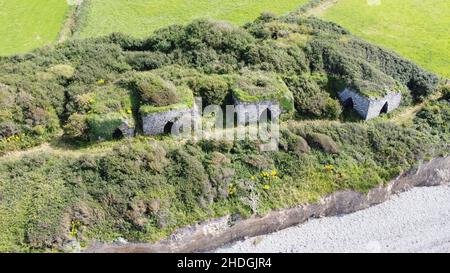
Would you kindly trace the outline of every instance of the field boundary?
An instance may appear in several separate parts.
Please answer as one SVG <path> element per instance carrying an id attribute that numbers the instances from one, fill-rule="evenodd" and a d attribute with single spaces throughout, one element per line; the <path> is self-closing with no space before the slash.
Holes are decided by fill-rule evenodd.
<path id="1" fill-rule="evenodd" d="M 309 17 L 310 16 L 319 16 L 325 12 L 327 10 L 333 6 L 338 3 L 338 0 L 323 0 L 321 1 L 315 5 L 310 7 L 309 9 L 304 12 L 304 15 Z"/>
<path id="2" fill-rule="evenodd" d="M 325 11 L 333 6 L 338 3 L 338 0 L 310 0 L 310 1 L 303 5 L 295 11 L 294 10 L 293 14 L 308 16 L 306 17 L 313 16 L 318 16 L 324 13 Z"/>
<path id="3" fill-rule="evenodd" d="M 69 9 L 67 17 L 59 33 L 56 41 L 57 43 L 61 43 L 67 40 L 73 36 L 78 29 L 80 24 L 80 18 L 86 8 L 85 8 L 88 4 L 89 0 L 76 0 L 72 7 Z"/>

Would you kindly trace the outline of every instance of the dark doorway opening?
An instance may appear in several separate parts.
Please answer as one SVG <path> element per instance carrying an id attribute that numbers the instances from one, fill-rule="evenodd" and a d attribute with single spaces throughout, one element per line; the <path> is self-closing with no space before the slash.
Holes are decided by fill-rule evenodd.
<path id="1" fill-rule="evenodd" d="M 380 114 L 384 114 L 388 113 L 388 102 L 386 102 L 382 108 L 380 112 Z"/>
<path id="2" fill-rule="evenodd" d="M 266 108 L 261 114 L 259 118 L 259 121 L 262 122 L 272 122 L 272 111 L 268 108 Z"/>
<path id="3" fill-rule="evenodd" d="M 352 98 L 349 98 L 343 102 L 343 106 L 345 110 L 350 110 L 354 109 L 354 102 Z"/>
<path id="4" fill-rule="evenodd" d="M 123 138 L 124 138 L 123 132 L 119 129 L 116 129 L 113 133 L 112 137 L 114 138 L 112 139 L 119 140 Z"/>
<path id="5" fill-rule="evenodd" d="M 249 126 L 250 124 L 250 113 L 246 112 L 245 115 L 244 126 Z"/>
<path id="6" fill-rule="evenodd" d="M 173 122 L 168 122 L 164 127 L 164 134 L 171 134 L 172 130 L 172 128 L 174 124 Z"/>
<path id="7" fill-rule="evenodd" d="M 233 125 L 234 123 L 233 127 L 237 127 L 239 124 L 238 125 L 239 120 L 238 117 L 238 113 L 236 112 L 234 112 L 233 117 L 234 121 Z"/>

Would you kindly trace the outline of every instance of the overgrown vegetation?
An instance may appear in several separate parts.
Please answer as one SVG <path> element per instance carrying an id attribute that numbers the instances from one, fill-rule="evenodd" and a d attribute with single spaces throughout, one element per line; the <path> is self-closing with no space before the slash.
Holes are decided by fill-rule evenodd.
<path id="1" fill-rule="evenodd" d="M 208 103 L 224 104 L 232 93 L 256 99 L 276 98 L 291 110 L 296 110 L 298 119 L 322 119 L 306 122 L 290 121 L 283 124 L 279 152 L 261 152 L 257 142 L 245 141 L 231 142 L 205 140 L 183 144 L 165 136 L 157 140 L 141 136 L 116 142 L 112 150 L 84 155 L 40 153 L 0 159 L 0 251 L 25 251 L 62 250 L 65 243 L 74 240 L 86 244 L 96 240 L 109 241 L 122 237 L 127 239 L 152 241 L 165 237 L 177 228 L 213 217 L 231 214 L 243 217 L 317 200 L 324 195 L 343 188 L 366 192 L 371 188 L 387 182 L 425 158 L 448 154 L 449 124 L 448 89 L 440 100 L 431 102 L 418 114 L 412 125 L 403 126 L 379 118 L 370 122 L 342 123 L 336 120 L 345 118 L 335 93 L 348 84 L 364 93 L 378 95 L 387 88 L 397 88 L 416 100 L 422 100 L 436 89 L 438 78 L 409 61 L 356 38 L 337 25 L 312 18 L 304 18 L 293 15 L 279 17 L 264 13 L 256 21 L 241 28 L 222 22 L 198 20 L 184 26 L 171 26 L 157 31 L 147 39 L 136 39 L 120 34 L 100 38 L 69 41 L 54 48 L 44 48 L 29 54 L 0 59 L 0 153 L 25 148 L 57 138 L 62 130 L 70 143 L 96 146 L 99 140 L 111 138 L 112 131 L 124 122 L 138 124 L 142 113 L 192 105 L 194 93 Z"/>

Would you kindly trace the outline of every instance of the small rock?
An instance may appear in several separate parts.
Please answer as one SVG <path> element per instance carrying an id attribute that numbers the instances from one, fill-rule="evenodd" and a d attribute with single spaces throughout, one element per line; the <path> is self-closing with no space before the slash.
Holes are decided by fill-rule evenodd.
<path id="1" fill-rule="evenodd" d="M 125 239 L 121 237 L 118 237 L 115 241 L 114 243 L 118 245 L 123 245 L 128 244 L 128 241 Z"/>

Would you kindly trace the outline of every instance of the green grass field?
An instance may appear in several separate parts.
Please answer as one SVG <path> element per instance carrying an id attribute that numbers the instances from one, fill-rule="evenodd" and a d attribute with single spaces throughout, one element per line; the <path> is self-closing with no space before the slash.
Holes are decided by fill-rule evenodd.
<path id="1" fill-rule="evenodd" d="M 50 43 L 54 42 L 65 19 L 66 12 L 69 7 L 66 0 L 0 0 L 0 55 L 8 55 L 18 53 L 23 53 Z"/>
<path id="2" fill-rule="evenodd" d="M 134 35 L 139 37 L 148 36 L 152 31 L 165 26 L 173 24 L 182 24 L 187 23 L 196 18 L 212 18 L 222 20 L 226 20 L 240 25 L 254 19 L 263 11 L 270 11 L 280 15 L 291 11 L 297 8 L 308 0 L 242 0 L 238 1 L 234 0 L 167 0 L 163 1 L 157 0 L 136 0 L 132 1 L 122 0 L 97 0 L 91 1 L 87 12 L 83 26 L 77 36 L 80 37 L 89 37 L 103 35 L 113 32 L 122 32 Z"/>
<path id="3" fill-rule="evenodd" d="M 421 65 L 426 68 L 450 79 L 450 1 L 446 0 L 340 0 L 337 4 L 325 11 L 321 16 L 328 20 L 333 21 L 347 28 L 354 34 L 380 45 L 393 50 Z"/>

